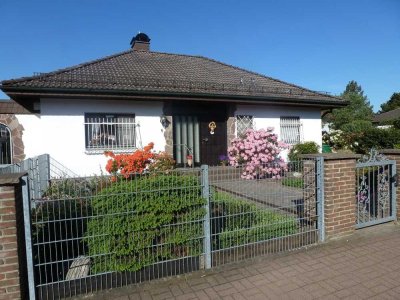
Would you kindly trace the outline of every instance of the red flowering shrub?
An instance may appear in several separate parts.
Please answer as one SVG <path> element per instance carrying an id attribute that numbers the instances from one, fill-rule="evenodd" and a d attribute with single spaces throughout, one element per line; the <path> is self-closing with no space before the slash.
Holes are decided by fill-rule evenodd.
<path id="1" fill-rule="evenodd" d="M 105 169 L 108 173 L 116 175 L 118 172 L 126 178 L 133 174 L 142 173 L 154 157 L 156 155 L 151 151 L 154 147 L 154 143 L 149 143 L 143 150 L 139 149 L 131 154 L 117 154 L 117 155 L 110 151 L 106 151 L 104 154 L 110 158 L 107 162 Z"/>

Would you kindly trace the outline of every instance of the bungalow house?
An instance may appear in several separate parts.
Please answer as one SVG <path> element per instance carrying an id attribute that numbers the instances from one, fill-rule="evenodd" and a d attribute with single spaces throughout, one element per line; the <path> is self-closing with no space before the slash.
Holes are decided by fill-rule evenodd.
<path id="1" fill-rule="evenodd" d="M 375 126 L 383 128 L 388 127 L 390 127 L 393 122 L 400 119 L 400 108 L 397 108 L 386 112 L 374 115 L 372 122 Z"/>
<path id="2" fill-rule="evenodd" d="M 15 117 L 23 128 L 21 148 L 27 158 L 47 152 L 74 171 L 81 174 L 100 173 L 100 166 L 104 167 L 106 159 L 103 154 L 104 150 L 111 150 L 115 152 L 128 152 L 152 142 L 158 152 L 164 150 L 174 156 L 178 164 L 185 164 L 188 154 L 193 155 L 194 164 L 217 164 L 219 155 L 226 154 L 230 141 L 249 127 L 265 128 L 274 127 L 281 140 L 293 145 L 302 141 L 314 141 L 321 145 L 321 111 L 347 105 L 343 99 L 317 92 L 201 56 L 174 54 L 150 51 L 150 38 L 142 32 L 131 40 L 131 49 L 120 53 L 64 69 L 22 78 L 2 81 L 0 87 L 8 96 L 31 114 L 25 114 L 15 111 Z M 7 122 L 1 122 L 4 129 L 8 126 Z"/>

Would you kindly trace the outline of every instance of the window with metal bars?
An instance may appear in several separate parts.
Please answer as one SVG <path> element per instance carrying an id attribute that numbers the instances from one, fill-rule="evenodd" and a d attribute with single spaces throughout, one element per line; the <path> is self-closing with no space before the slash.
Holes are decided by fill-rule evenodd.
<path id="1" fill-rule="evenodd" d="M 11 136 L 10 131 L 8 127 L 2 124 L 0 124 L 0 164 L 11 164 L 12 162 L 11 138 Z"/>
<path id="2" fill-rule="evenodd" d="M 108 150 L 119 151 L 130 151 L 136 148 L 136 133 L 135 114 L 123 114 L 87 113 L 85 116 L 85 140 L 86 150 L 91 152 Z"/>
<path id="3" fill-rule="evenodd" d="M 287 144 L 292 145 L 302 142 L 302 125 L 300 119 L 300 117 L 292 116 L 283 116 L 285 117 L 280 117 L 280 126 L 281 140 Z"/>
<path id="4" fill-rule="evenodd" d="M 247 129 L 254 129 L 254 117 L 250 115 L 237 115 L 236 118 L 236 136 L 239 137 L 244 137 Z"/>

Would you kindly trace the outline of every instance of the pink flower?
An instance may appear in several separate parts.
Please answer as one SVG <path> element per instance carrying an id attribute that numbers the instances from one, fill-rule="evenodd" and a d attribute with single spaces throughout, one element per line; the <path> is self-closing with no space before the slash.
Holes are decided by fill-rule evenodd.
<path id="1" fill-rule="evenodd" d="M 280 151 L 287 148 L 286 144 L 279 141 L 277 135 L 273 133 L 273 127 L 269 127 L 266 129 L 257 130 L 249 129 L 246 130 L 246 136 L 243 138 L 236 138 L 232 140 L 231 145 L 228 149 L 229 162 L 231 166 L 239 166 L 239 162 L 243 164 L 243 171 L 242 178 L 251 179 L 256 178 L 259 176 L 264 177 L 268 176 L 272 177 L 279 178 L 281 173 L 287 171 L 287 166 L 279 156 Z"/>

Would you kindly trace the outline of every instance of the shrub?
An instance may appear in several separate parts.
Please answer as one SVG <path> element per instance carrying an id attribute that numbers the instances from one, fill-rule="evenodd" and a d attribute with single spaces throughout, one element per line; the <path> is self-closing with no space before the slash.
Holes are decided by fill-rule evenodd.
<path id="1" fill-rule="evenodd" d="M 88 245 L 89 253 L 93 258 L 92 265 L 92 273 L 97 273 L 111 271 L 135 271 L 158 262 L 183 257 L 200 255 L 202 251 L 203 226 L 201 221 L 205 213 L 203 206 L 204 201 L 201 195 L 201 187 L 196 176 L 159 175 L 157 176 L 142 176 L 129 181 L 120 181 L 103 190 L 93 198 L 92 203 L 94 217 L 89 221 L 85 239 Z"/>
<path id="2" fill-rule="evenodd" d="M 347 137 L 343 131 L 339 130 L 332 130 L 328 133 L 323 134 L 323 143 L 329 145 L 332 149 L 336 150 L 343 149 L 348 149 L 349 147 L 349 143 Z"/>
<path id="3" fill-rule="evenodd" d="M 290 177 L 282 180 L 282 185 L 289 186 L 289 187 L 302 188 L 304 187 L 304 182 L 302 178 L 294 178 L 296 177 L 290 178 Z"/>
<path id="4" fill-rule="evenodd" d="M 154 153 L 151 151 L 155 145 L 153 143 L 149 143 L 143 150 L 139 149 L 131 154 L 117 154 L 117 155 L 110 151 L 106 151 L 104 154 L 110 158 L 107 162 L 106 167 L 106 171 L 115 176 L 119 173 L 125 177 L 125 178 L 129 178 L 132 174 L 143 173 L 143 172 L 154 157 Z"/>
<path id="5" fill-rule="evenodd" d="M 372 122 L 371 121 L 361 120 L 354 120 L 354 121 L 343 125 L 341 129 L 342 129 L 343 132 L 348 133 L 361 133 L 369 130 L 373 128 Z"/>
<path id="6" fill-rule="evenodd" d="M 165 152 L 161 152 L 154 154 L 154 155 L 153 159 L 148 166 L 149 173 L 150 172 L 165 172 L 167 173 L 175 167 L 175 162 L 171 155 Z"/>
<path id="7" fill-rule="evenodd" d="M 214 212 L 214 223 L 212 228 L 214 232 L 220 234 L 214 235 L 213 246 L 214 250 L 243 245 L 254 242 L 263 241 L 270 239 L 289 235 L 297 232 L 297 221 L 294 217 L 269 210 L 258 208 L 254 203 L 234 197 L 228 193 L 222 192 L 216 192 L 214 195 L 212 211 Z M 217 211 L 222 215 L 216 219 L 215 213 Z M 218 231 L 216 225 L 221 225 Z M 218 224 L 216 220 L 220 220 Z"/>
<path id="8" fill-rule="evenodd" d="M 241 138 L 239 137 L 232 140 L 231 145 L 228 149 L 228 153 L 230 165 L 235 166 L 243 165 L 243 172 L 241 177 L 247 179 L 251 179 L 259 177 L 266 177 L 279 178 L 281 172 L 286 170 L 286 165 L 283 160 L 279 157 L 280 152 L 288 146 L 282 142 L 278 142 L 278 138 L 276 134 L 273 133 L 273 128 L 270 127 L 265 130 L 261 129 L 262 130 L 247 129 L 245 137 Z"/>
<path id="9" fill-rule="evenodd" d="M 398 118 L 391 123 L 393 123 L 393 127 L 397 129 L 400 129 L 400 118 Z"/>
<path id="10" fill-rule="evenodd" d="M 300 159 L 299 155 L 304 154 L 314 154 L 319 153 L 319 145 L 314 142 L 310 141 L 308 142 L 300 143 L 295 145 L 291 148 L 289 152 L 288 157 L 291 162 L 295 162 L 300 160 Z"/>
<path id="11" fill-rule="evenodd" d="M 388 148 L 395 148 L 397 143 L 399 143 L 400 139 L 400 130 L 393 128 L 372 128 L 359 136 L 353 137 L 353 145 L 352 150 L 357 153 L 361 154 L 365 154 L 369 152 L 371 148 L 381 149 Z"/>
<path id="12" fill-rule="evenodd" d="M 67 272 L 70 263 L 69 259 L 75 258 L 77 253 L 85 253 L 85 244 L 79 239 L 83 238 L 86 227 L 86 217 L 91 215 L 90 196 L 105 184 L 107 179 L 103 177 L 96 177 L 89 180 L 85 179 L 61 179 L 51 181 L 49 187 L 43 194 L 42 199 L 35 201 L 32 210 L 32 238 L 35 263 L 42 262 L 51 262 L 51 264 L 46 264 L 36 267 L 36 271 L 42 279 L 51 278 L 54 280 L 63 280 Z"/>

